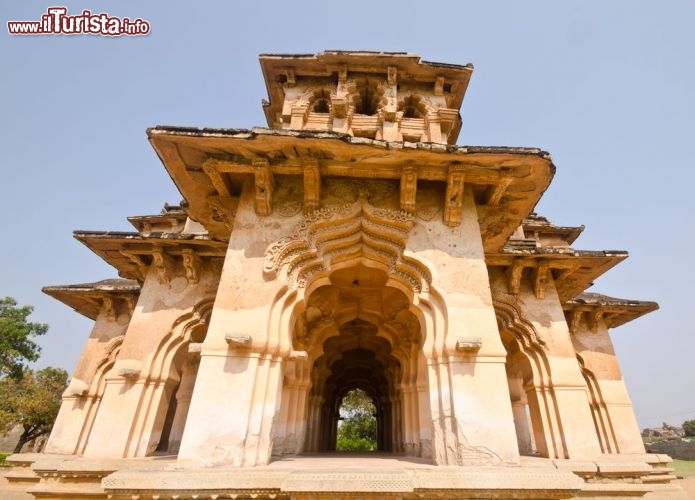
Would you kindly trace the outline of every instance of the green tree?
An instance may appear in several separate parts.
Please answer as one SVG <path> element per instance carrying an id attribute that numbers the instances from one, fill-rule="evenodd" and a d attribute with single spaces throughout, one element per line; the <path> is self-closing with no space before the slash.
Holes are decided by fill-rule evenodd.
<path id="1" fill-rule="evenodd" d="M 338 428 L 336 448 L 339 451 L 372 451 L 376 449 L 377 443 L 377 431 L 376 418 L 374 417 L 375 407 L 371 398 L 367 393 L 358 388 L 347 393 L 343 400 L 339 411 L 342 419 L 342 425 Z"/>
<path id="2" fill-rule="evenodd" d="M 684 431 L 685 436 L 695 436 L 695 420 L 688 420 L 683 422 L 682 427 Z"/>
<path id="3" fill-rule="evenodd" d="M 40 348 L 32 338 L 45 334 L 48 329 L 48 325 L 39 323 L 32 323 L 27 321 L 28 316 L 32 313 L 34 307 L 28 306 L 18 307 L 16 300 L 8 296 L 0 300 L 0 377 L 8 375 L 16 379 L 21 378 L 26 361 L 35 361 L 39 358 Z"/>
<path id="4" fill-rule="evenodd" d="M 18 453 L 26 443 L 42 435 L 50 433 L 60 407 L 62 394 L 66 388 L 68 375 L 66 370 L 50 367 L 34 372 L 26 368 L 21 378 L 7 377 L 0 379 L 0 433 L 6 433 L 16 426 L 21 424 L 23 431 L 13 452 Z"/>

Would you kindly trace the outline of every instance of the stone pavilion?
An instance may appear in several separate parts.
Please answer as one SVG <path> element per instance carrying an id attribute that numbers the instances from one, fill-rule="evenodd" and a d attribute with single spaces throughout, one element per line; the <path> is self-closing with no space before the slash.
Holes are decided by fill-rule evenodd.
<path id="1" fill-rule="evenodd" d="M 533 210 L 556 172 L 550 154 L 537 148 L 456 146 L 463 121 L 459 112 L 474 67 L 427 62 L 410 53 L 326 51 L 315 55 L 261 55 L 260 60 L 269 98 L 263 105 L 269 128 L 211 129 L 159 126 L 147 130 L 149 141 L 184 199 L 179 206 L 166 206 L 161 214 L 130 217 L 134 232 L 78 231 L 74 237 L 116 269 L 120 278 L 85 284 L 47 287 L 43 291 L 95 321 L 69 386 L 44 455 L 15 456 L 14 482 L 24 481 L 36 498 L 75 498 L 78 493 L 97 498 L 584 498 L 681 498 L 664 455 L 646 455 L 632 407 L 608 331 L 658 308 L 657 303 L 613 298 L 586 291 L 595 279 L 628 257 L 625 251 L 575 249 L 582 227 L 557 226 Z M 358 388 L 375 401 L 379 452 L 361 455 L 335 453 L 338 409 L 346 392 Z"/>

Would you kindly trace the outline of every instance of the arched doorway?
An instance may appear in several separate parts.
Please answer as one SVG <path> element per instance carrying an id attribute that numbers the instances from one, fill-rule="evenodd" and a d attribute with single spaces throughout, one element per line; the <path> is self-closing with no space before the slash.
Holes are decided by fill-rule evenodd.
<path id="1" fill-rule="evenodd" d="M 293 329 L 293 351 L 307 354 L 285 365 L 281 416 L 273 450 L 274 454 L 329 451 L 336 450 L 337 427 L 341 401 L 348 392 L 357 388 L 364 390 L 373 399 L 377 424 L 377 450 L 421 456 L 420 438 L 421 420 L 428 421 L 426 373 L 421 367 L 425 365 L 421 350 L 422 340 L 420 321 L 412 311 L 412 302 L 400 288 L 396 287 L 385 270 L 369 266 L 369 262 L 362 262 L 329 273 L 304 301 L 296 305 Z"/>

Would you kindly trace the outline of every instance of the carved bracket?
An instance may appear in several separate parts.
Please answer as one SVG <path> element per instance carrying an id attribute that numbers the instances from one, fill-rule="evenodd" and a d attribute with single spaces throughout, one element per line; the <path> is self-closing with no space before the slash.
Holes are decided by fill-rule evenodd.
<path id="1" fill-rule="evenodd" d="M 236 333 L 226 333 L 225 336 L 225 340 L 229 345 L 230 347 L 237 348 L 250 348 L 252 344 L 252 337 L 249 335 L 240 334 Z"/>
<path id="2" fill-rule="evenodd" d="M 540 262 L 535 269 L 534 290 L 535 295 L 538 300 L 543 299 L 545 295 L 545 289 L 547 285 L 549 277 L 549 272 L 550 268 L 548 262 Z"/>
<path id="3" fill-rule="evenodd" d="M 137 379 L 142 371 L 142 363 L 137 360 L 123 360 L 118 363 L 117 375 L 124 378 L 129 379 Z"/>
<path id="4" fill-rule="evenodd" d="M 515 295 L 519 294 L 522 275 L 526 264 L 524 260 L 518 258 L 513 261 L 513 263 L 507 270 L 508 289 L 511 294 Z"/>
<path id="5" fill-rule="evenodd" d="M 117 313 L 116 312 L 116 308 L 114 299 L 110 296 L 106 295 L 102 297 L 102 310 L 106 316 L 109 321 L 115 321 Z"/>
<path id="6" fill-rule="evenodd" d="M 63 393 L 63 397 L 82 397 L 86 395 L 89 388 L 87 383 L 77 378 L 73 378 L 70 382 L 67 388 Z"/>
<path id="7" fill-rule="evenodd" d="M 444 219 L 444 223 L 448 226 L 458 226 L 462 219 L 462 211 L 464 192 L 464 186 L 465 174 L 463 165 L 450 165 L 447 174 L 447 185 L 445 198 Z"/>
<path id="8" fill-rule="evenodd" d="M 482 346 L 482 341 L 481 337 L 462 337 L 457 340 L 456 344 L 456 348 L 457 352 L 466 353 L 470 354 L 478 352 Z"/>
<path id="9" fill-rule="evenodd" d="M 165 253 L 163 249 L 159 248 L 152 252 L 153 261 L 152 265 L 157 273 L 160 284 L 168 284 L 175 268 L 175 265 L 173 259 Z"/>
<path id="10" fill-rule="evenodd" d="M 197 284 L 199 280 L 200 263 L 200 259 L 193 249 L 187 248 L 182 250 L 183 265 L 188 283 L 191 284 Z"/>
<path id="11" fill-rule="evenodd" d="M 304 212 L 307 213 L 319 208 L 321 181 L 318 161 L 314 160 L 313 162 L 307 162 L 304 166 Z"/>
<path id="12" fill-rule="evenodd" d="M 416 208 L 417 178 L 417 169 L 415 166 L 409 165 L 404 167 L 401 174 L 400 189 L 400 207 L 401 209 L 410 213 L 414 213 Z"/>
<path id="13" fill-rule="evenodd" d="M 255 177 L 255 209 L 257 214 L 263 216 L 271 215 L 272 210 L 272 196 L 274 184 L 273 179 L 273 175 L 270 169 L 268 160 L 263 158 L 255 158 L 253 162 Z"/>

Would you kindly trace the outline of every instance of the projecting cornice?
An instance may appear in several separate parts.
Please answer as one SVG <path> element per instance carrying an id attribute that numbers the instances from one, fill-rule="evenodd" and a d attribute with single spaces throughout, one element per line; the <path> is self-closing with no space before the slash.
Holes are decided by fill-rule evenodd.
<path id="1" fill-rule="evenodd" d="M 388 142 L 324 132 L 286 131 L 256 128 L 251 130 L 157 127 L 148 130 L 149 139 L 188 205 L 187 212 L 190 217 L 203 225 L 214 238 L 225 241 L 229 238 L 242 185 L 252 179 L 256 189 L 256 211 L 260 216 L 272 213 L 274 180 L 280 176 L 302 177 L 303 183 L 304 212 L 316 209 L 320 199 L 321 179 L 328 178 L 377 179 L 398 181 L 401 191 L 401 210 L 413 211 L 419 181 L 439 182 L 443 191 L 441 211 L 445 225 L 459 225 L 463 189 L 471 189 L 478 205 L 478 215 L 486 251 L 498 251 L 534 207 L 552 179 L 555 168 L 548 153 L 534 148 L 448 146 L 430 143 Z"/>
<path id="2" fill-rule="evenodd" d="M 117 269 L 120 277 L 143 281 L 151 264 L 161 271 L 162 279 L 168 279 L 172 267 L 176 265 L 174 261 L 180 261 L 190 282 L 197 282 L 198 266 L 202 258 L 216 257 L 222 259 L 226 252 L 227 244 L 214 240 L 206 236 L 187 234 L 166 233 L 145 237 L 138 233 L 120 232 L 74 231 L 74 236 L 110 265 Z"/>
<path id="3" fill-rule="evenodd" d="M 595 251 L 577 250 L 568 247 L 562 248 L 515 248 L 507 245 L 501 252 L 492 252 L 486 253 L 486 262 L 489 267 L 504 267 L 510 293 L 519 293 L 520 285 L 525 273 L 529 273 L 532 280 L 534 291 L 537 297 L 542 298 L 548 279 L 553 278 L 561 303 L 576 296 L 592 285 L 595 279 L 628 257 L 628 252 L 616 250 Z"/>
<path id="4" fill-rule="evenodd" d="M 599 320 L 603 320 L 607 328 L 615 328 L 660 308 L 656 302 L 621 299 L 595 293 L 583 293 L 563 303 L 563 308 L 570 329 L 573 333 L 583 321 L 595 330 Z"/>
<path id="5" fill-rule="evenodd" d="M 107 311 L 116 311 L 116 302 L 121 302 L 126 305 L 131 314 L 140 292 L 140 286 L 137 281 L 126 279 L 109 279 L 91 283 L 42 287 L 43 292 L 62 302 L 88 318 L 95 320 L 103 308 Z"/>

